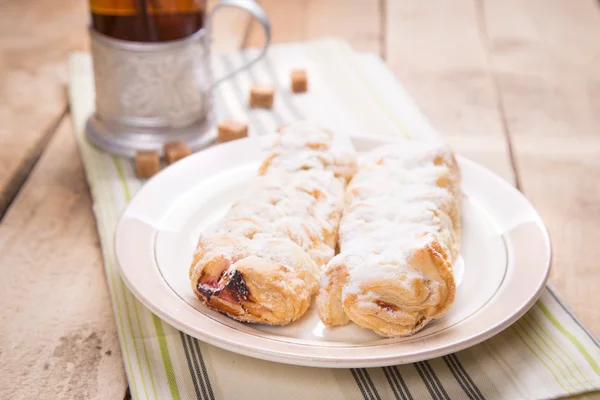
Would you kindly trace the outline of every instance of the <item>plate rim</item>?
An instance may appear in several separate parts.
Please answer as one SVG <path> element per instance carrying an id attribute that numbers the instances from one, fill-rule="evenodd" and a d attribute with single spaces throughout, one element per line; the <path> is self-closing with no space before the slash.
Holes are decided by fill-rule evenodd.
<path id="1" fill-rule="evenodd" d="M 146 193 L 145 189 L 157 185 L 161 178 L 178 170 L 185 171 L 186 166 L 210 152 L 226 152 L 247 146 L 249 141 L 259 142 L 262 137 L 251 137 L 214 146 L 196 153 L 166 168 L 149 180 L 133 197 L 120 216 L 114 234 L 114 251 L 117 267 L 123 280 L 128 288 L 143 305 L 170 325 L 191 336 L 215 346 L 244 355 L 265 360 L 295 365 L 342 368 L 367 367 L 377 367 L 421 361 L 449 354 L 475 345 L 494 336 L 511 325 L 520 318 L 534 305 L 546 286 L 550 273 L 552 261 L 552 248 L 549 233 L 537 211 L 521 192 L 494 172 L 464 157 L 457 156 L 459 162 L 489 174 L 513 195 L 526 203 L 535 216 L 534 222 L 540 233 L 546 251 L 544 255 L 545 265 L 543 273 L 535 289 L 517 310 L 502 319 L 498 320 L 488 328 L 456 342 L 447 343 L 413 353 L 396 353 L 392 351 L 386 355 L 359 357 L 349 354 L 343 358 L 326 355 L 303 355 L 296 352 L 290 352 L 283 349 L 275 350 L 264 347 L 257 348 L 243 340 L 249 333 L 238 330 L 213 320 L 222 329 L 226 329 L 231 336 L 241 336 L 242 340 L 233 340 L 227 337 L 219 337 L 208 329 L 193 327 L 176 317 L 156 303 L 156 299 L 149 298 L 136 282 L 132 281 L 128 269 L 122 265 L 123 255 L 120 251 L 122 243 L 122 237 L 128 213 Z M 212 320 L 209 316 L 199 312 L 173 292 L 164 280 L 154 259 L 152 267 L 160 278 L 160 283 L 181 305 L 206 318 Z M 356 142 L 366 141 L 373 145 L 389 143 L 398 139 L 354 135 L 350 138 Z M 498 289 L 478 312 L 484 309 L 497 298 L 506 283 L 502 282 Z M 378 347 L 390 348 L 410 346 L 410 342 L 379 344 Z M 299 343 L 281 342 L 282 347 L 305 347 L 310 345 Z M 346 350 L 351 346 L 321 347 L 328 353 L 333 349 Z M 156 229 L 152 234 L 151 252 L 155 253 Z M 260 341 L 274 341 L 269 338 L 260 338 Z M 365 349 L 373 346 L 361 346 Z M 359 345 L 351 348 L 362 348 Z M 510 256 L 508 248 L 506 253 Z"/>

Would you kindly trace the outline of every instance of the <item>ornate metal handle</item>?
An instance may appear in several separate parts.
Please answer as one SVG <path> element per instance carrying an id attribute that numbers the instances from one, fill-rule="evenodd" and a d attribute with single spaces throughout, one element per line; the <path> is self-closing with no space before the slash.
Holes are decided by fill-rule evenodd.
<path id="1" fill-rule="evenodd" d="M 265 34 L 265 44 L 258 56 L 250 60 L 245 64 L 222 77 L 216 80 L 212 84 L 211 89 L 226 80 L 230 78 L 242 70 L 251 66 L 262 58 L 263 58 L 267 51 L 271 41 L 271 28 L 266 14 L 262 8 L 253 0 L 222 0 L 215 5 L 208 16 L 206 26 L 208 35 L 206 36 L 210 38 L 212 20 L 215 12 L 222 7 L 234 7 L 242 9 L 252 15 L 261 25 Z"/>

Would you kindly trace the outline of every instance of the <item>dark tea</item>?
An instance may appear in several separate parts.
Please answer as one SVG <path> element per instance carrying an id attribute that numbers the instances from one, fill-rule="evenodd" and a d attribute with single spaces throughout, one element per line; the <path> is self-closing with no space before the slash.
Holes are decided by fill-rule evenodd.
<path id="1" fill-rule="evenodd" d="M 92 24 L 94 29 L 103 34 L 117 39 L 140 42 L 159 42 L 180 39 L 195 33 L 203 27 L 206 0 L 90 0 L 90 6 L 92 14 Z"/>

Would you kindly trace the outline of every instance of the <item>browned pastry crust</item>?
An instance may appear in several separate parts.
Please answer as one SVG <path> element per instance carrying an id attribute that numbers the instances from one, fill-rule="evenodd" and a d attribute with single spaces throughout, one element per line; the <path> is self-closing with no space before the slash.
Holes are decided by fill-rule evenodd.
<path id="1" fill-rule="evenodd" d="M 369 154 L 348 186 L 344 212 L 340 225 L 340 253 L 332 259 L 322 274 L 320 291 L 318 297 L 318 312 L 325 325 L 340 325 L 352 321 L 383 336 L 404 336 L 412 334 L 423 328 L 428 322 L 443 315 L 454 301 L 456 289 L 451 266 L 459 255 L 460 239 L 460 173 L 452 152 L 443 145 L 412 141 L 382 147 Z"/>
<path id="2" fill-rule="evenodd" d="M 338 231 L 344 200 L 346 177 L 351 176 L 357 165 L 351 152 L 337 152 L 334 135 L 304 122 L 283 128 L 274 137 L 267 156 L 247 191 L 232 206 L 225 217 L 211 230 L 201 235 L 190 271 L 192 290 L 208 306 L 241 321 L 280 325 L 290 323 L 304 314 L 317 290 L 321 267 L 327 264 L 334 255 Z"/>

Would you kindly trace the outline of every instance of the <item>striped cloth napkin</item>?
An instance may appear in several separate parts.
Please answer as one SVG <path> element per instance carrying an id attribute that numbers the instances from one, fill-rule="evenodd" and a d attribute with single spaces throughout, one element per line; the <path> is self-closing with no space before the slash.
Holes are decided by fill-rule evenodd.
<path id="1" fill-rule="evenodd" d="M 495 337 L 479 345 L 452 355 L 412 364 L 381 368 L 357 369 L 324 369 L 292 366 L 259 360 L 235 354 L 201 342 L 180 332 L 149 312 L 126 288 L 117 271 L 113 249 L 113 233 L 119 216 L 131 198 L 143 183 L 135 177 L 131 162 L 96 150 L 84 138 L 84 124 L 94 107 L 93 80 L 89 54 L 74 53 L 69 60 L 71 109 L 81 154 L 93 196 L 95 214 L 102 245 L 107 278 L 132 397 L 136 399 L 373 399 L 485 399 L 527 399 L 554 398 L 600 389 L 600 344 L 575 318 L 550 289 L 545 290 L 537 304 L 519 321 Z M 432 137 L 435 132 L 378 56 L 354 53 L 348 45 L 335 39 L 312 42 L 274 46 L 265 61 L 218 87 L 215 101 L 218 115 L 249 122 L 251 135 L 261 135 L 284 123 L 306 118 L 341 130 Z M 278 91 L 274 110 L 248 110 L 246 95 L 252 81 L 274 82 Z M 310 78 L 310 93 L 300 96 L 290 96 L 287 87 L 290 69 L 298 67 L 307 68 Z M 246 52 L 214 56 L 214 70 L 216 77 L 237 67 L 249 56 Z"/>

